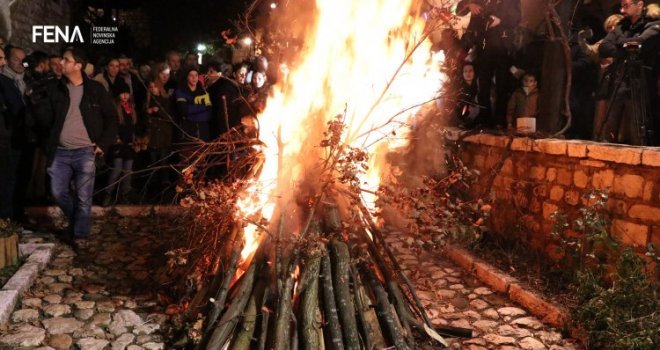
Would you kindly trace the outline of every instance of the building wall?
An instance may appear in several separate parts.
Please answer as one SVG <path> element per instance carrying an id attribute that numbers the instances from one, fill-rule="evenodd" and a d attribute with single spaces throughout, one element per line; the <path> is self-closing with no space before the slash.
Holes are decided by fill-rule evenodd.
<path id="1" fill-rule="evenodd" d="M 23 47 L 29 51 L 36 50 L 40 50 L 50 53 L 56 53 L 63 47 L 64 43 L 32 43 L 32 25 L 50 25 L 65 26 L 71 24 L 71 8 L 78 1 L 56 0 L 16 0 L 10 7 L 9 15 L 11 19 L 11 36 L 8 40 L 9 43 Z"/>
<path id="2" fill-rule="evenodd" d="M 495 199 L 490 224 L 494 232 L 522 242 L 551 258 L 561 258 L 556 254 L 558 246 L 551 234 L 553 223 L 551 215 L 559 209 L 573 219 L 577 217 L 579 208 L 587 204 L 587 193 L 594 189 L 607 191 L 609 195 L 607 206 L 612 221 L 609 234 L 624 244 L 633 248 L 641 255 L 646 251 L 646 245 L 651 242 L 660 246 L 660 147 L 640 147 L 589 142 L 548 139 L 539 140 L 517 137 L 512 139 L 510 156 L 505 158 L 500 171 L 494 179 L 492 190 Z M 483 192 L 493 171 L 500 162 L 508 141 L 508 137 L 482 134 L 467 137 L 463 142 L 463 159 L 466 166 L 480 170 L 482 175 L 479 184 L 473 188 L 476 194 Z"/>

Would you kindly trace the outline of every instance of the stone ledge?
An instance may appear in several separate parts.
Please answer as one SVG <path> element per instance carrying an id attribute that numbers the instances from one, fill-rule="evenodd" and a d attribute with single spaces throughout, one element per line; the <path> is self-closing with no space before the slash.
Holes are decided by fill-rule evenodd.
<path id="1" fill-rule="evenodd" d="M 567 156 L 573 158 L 585 158 L 593 160 L 632 165 L 643 165 L 651 167 L 660 167 L 660 147 L 645 147 L 577 140 L 549 139 L 534 139 L 526 137 L 514 137 L 511 148 L 514 151 L 528 152 L 532 151 L 552 155 Z M 503 148 L 507 143 L 508 136 L 483 133 L 466 136 L 463 142 Z M 446 128 L 449 139 L 455 141 L 468 132 L 455 128 Z"/>
<path id="2" fill-rule="evenodd" d="M 510 285 L 513 283 L 519 282 L 514 278 L 510 277 L 498 269 L 485 262 L 475 260 L 474 267 L 474 271 L 477 277 L 483 282 L 489 286 L 495 291 L 503 293 L 507 293 Z"/>
<path id="3" fill-rule="evenodd" d="M 19 269 L 5 284 L 0 291 L 0 324 L 7 323 L 22 293 L 32 286 L 39 272 L 44 269 L 51 259 L 53 250 L 55 245 L 51 243 L 41 244 L 33 244 L 19 244 L 19 252 L 21 256 L 29 255 L 25 262 Z"/>
<path id="4" fill-rule="evenodd" d="M 13 311 L 19 299 L 19 295 L 18 291 L 14 290 L 0 290 L 0 324 L 4 324 L 8 322 Z"/>
<path id="5" fill-rule="evenodd" d="M 556 327 L 562 327 L 566 324 L 568 311 L 560 307 L 554 305 L 543 299 L 543 297 L 533 292 L 526 290 L 518 283 L 515 283 L 510 285 L 508 296 L 514 301 L 526 307 L 532 314 L 537 315 L 544 322 Z"/>
<path id="6" fill-rule="evenodd" d="M 446 256 L 455 263 L 468 271 L 472 272 L 479 280 L 488 285 L 495 290 L 506 294 L 515 302 L 522 306 L 535 316 L 547 323 L 553 326 L 560 327 L 565 327 L 569 318 L 568 310 L 562 307 L 553 305 L 553 304 L 543 299 L 543 297 L 531 291 L 524 289 L 524 286 L 516 279 L 508 275 L 495 267 L 476 258 L 468 251 L 459 247 L 449 246 L 446 251 Z M 472 266 L 472 269 L 466 269 L 465 266 Z"/>

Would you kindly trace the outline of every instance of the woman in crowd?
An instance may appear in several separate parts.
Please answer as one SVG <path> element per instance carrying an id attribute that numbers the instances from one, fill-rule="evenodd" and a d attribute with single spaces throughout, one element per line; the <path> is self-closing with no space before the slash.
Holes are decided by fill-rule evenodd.
<path id="1" fill-rule="evenodd" d="M 131 100 L 128 85 L 124 84 L 118 87 L 116 99 L 118 114 L 118 134 L 114 145 L 110 147 L 109 156 L 109 160 L 112 167 L 102 205 L 107 206 L 111 204 L 114 199 L 125 202 L 131 202 L 133 199 L 129 197 L 132 191 L 131 180 L 134 160 L 136 152 L 133 148 L 133 143 L 135 140 L 135 126 L 137 123 L 137 115 L 134 104 Z M 115 190 L 119 187 L 119 197 L 115 196 Z"/>
<path id="2" fill-rule="evenodd" d="M 173 119 L 171 107 L 171 101 L 163 92 L 162 86 L 156 78 L 148 82 L 148 92 L 145 107 L 145 113 L 149 137 L 149 146 L 150 166 L 156 168 L 155 175 L 156 182 L 161 187 L 169 183 L 168 173 L 167 169 L 158 169 L 169 164 L 168 159 L 171 154 L 171 150 L 173 131 Z"/>

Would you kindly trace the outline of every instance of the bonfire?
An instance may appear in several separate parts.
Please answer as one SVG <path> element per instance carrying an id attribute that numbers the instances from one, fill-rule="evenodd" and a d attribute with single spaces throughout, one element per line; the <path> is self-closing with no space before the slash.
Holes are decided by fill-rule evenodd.
<path id="1" fill-rule="evenodd" d="M 317 1 L 315 8 L 305 15 L 304 40 L 288 76 L 276 85 L 265 109 L 249 132 L 233 130 L 216 143 L 203 145 L 192 156 L 192 165 L 182 171 L 190 194 L 180 202 L 191 214 L 187 248 L 172 252 L 173 264 L 189 265 L 196 294 L 185 304 L 188 316 L 201 316 L 189 333 L 200 349 L 386 349 L 412 349 L 447 345 L 442 335 L 469 335 L 469 330 L 433 327 L 411 281 L 406 277 L 381 232 L 378 205 L 382 179 L 399 170 L 388 163 L 387 155 L 407 145 L 414 117 L 438 96 L 444 77 L 430 51 L 429 33 L 441 22 L 433 13 L 421 16 L 411 0 Z M 226 161 L 231 182 L 201 181 L 210 159 Z"/>

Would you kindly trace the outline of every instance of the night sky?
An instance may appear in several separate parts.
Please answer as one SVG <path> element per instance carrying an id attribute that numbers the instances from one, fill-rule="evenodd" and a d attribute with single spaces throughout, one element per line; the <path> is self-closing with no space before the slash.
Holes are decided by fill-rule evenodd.
<path id="1" fill-rule="evenodd" d="M 233 27 L 231 21 L 236 20 L 252 0 L 117 0 L 82 0 L 83 10 L 88 6 L 99 8 L 125 10 L 139 8 L 148 14 L 150 21 L 149 25 L 151 36 L 151 42 L 147 52 L 132 53 L 145 58 L 152 58 L 161 56 L 167 50 L 174 49 L 185 51 L 192 49 L 200 42 L 207 42 L 211 40 L 220 38 L 220 31 Z"/>

